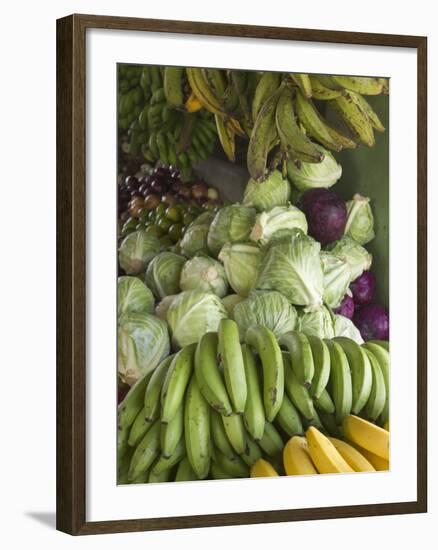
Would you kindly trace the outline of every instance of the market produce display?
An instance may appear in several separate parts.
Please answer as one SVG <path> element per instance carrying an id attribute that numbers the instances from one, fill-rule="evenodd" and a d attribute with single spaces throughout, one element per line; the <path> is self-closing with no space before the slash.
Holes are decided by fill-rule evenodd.
<path id="1" fill-rule="evenodd" d="M 119 158 L 118 207 L 118 478 L 120 484 L 375 471 L 389 469 L 389 311 L 376 301 L 380 281 L 368 246 L 378 232 L 372 200 L 357 189 L 349 197 L 337 192 L 336 183 L 342 178 L 342 167 L 336 155 L 341 149 L 374 145 L 374 131 L 383 132 L 384 126 L 364 96 L 390 93 L 386 79 L 193 68 L 120 65 L 118 83 L 118 132 L 123 154 Z M 229 162 L 244 163 L 250 174 L 240 202 L 224 202 L 220 185 L 211 186 L 197 176 L 197 165 L 212 155 L 224 153 Z M 338 115 L 339 127 L 326 120 L 326 109 Z"/>

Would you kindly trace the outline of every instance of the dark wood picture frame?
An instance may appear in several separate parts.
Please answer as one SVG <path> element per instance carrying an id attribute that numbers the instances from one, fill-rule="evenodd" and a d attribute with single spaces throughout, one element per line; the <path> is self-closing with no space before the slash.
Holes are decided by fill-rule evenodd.
<path id="1" fill-rule="evenodd" d="M 75 535 L 214 526 L 281 522 L 427 512 L 427 242 L 427 37 L 255 26 L 86 15 L 71 15 L 57 21 L 57 529 Z M 85 319 L 86 309 L 85 276 L 86 272 L 85 175 L 85 36 L 87 28 L 97 28 L 236 37 L 414 48 L 417 52 L 418 114 L 418 171 L 417 178 L 418 222 L 418 290 L 418 328 L 417 365 L 418 370 L 417 500 L 408 502 L 238 513 L 91 522 L 86 522 L 86 434 L 85 425 L 86 365 L 85 354 L 86 328 Z"/>

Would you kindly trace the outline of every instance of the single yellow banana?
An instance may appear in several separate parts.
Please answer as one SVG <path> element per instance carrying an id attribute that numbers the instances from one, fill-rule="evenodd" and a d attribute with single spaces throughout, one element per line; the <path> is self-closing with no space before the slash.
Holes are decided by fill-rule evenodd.
<path id="1" fill-rule="evenodd" d="M 354 446 L 372 465 L 376 471 L 389 471 L 390 467 L 389 461 L 357 445 L 352 442 L 350 442 L 352 446 Z"/>
<path id="2" fill-rule="evenodd" d="M 389 461 L 389 432 L 378 426 L 359 417 L 352 415 L 347 415 L 343 420 L 343 428 L 345 437 L 349 440 L 369 451 Z"/>
<path id="3" fill-rule="evenodd" d="M 279 475 L 277 472 L 269 462 L 262 458 L 261 458 L 251 467 L 250 476 L 251 478 L 262 477 L 278 477 Z"/>
<path id="4" fill-rule="evenodd" d="M 375 471 L 375 469 L 369 461 L 356 449 L 347 443 L 339 439 L 333 437 L 329 437 L 329 439 L 344 459 L 350 466 L 354 471 L 359 472 Z"/>
<path id="5" fill-rule="evenodd" d="M 311 459 L 309 452 L 306 438 L 302 436 L 293 436 L 286 444 L 283 451 L 283 459 L 285 471 L 287 476 L 296 475 L 305 475 L 318 474 L 318 473 Z"/>
<path id="6" fill-rule="evenodd" d="M 353 472 L 353 470 L 341 455 L 336 449 L 331 441 L 316 428 L 312 426 L 307 429 L 306 437 L 310 456 L 316 468 L 320 474 L 329 473 L 340 473 Z"/>

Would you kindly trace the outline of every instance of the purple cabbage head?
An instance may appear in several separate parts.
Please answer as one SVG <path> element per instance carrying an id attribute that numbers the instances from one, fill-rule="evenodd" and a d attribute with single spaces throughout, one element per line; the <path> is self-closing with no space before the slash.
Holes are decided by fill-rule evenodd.
<path id="1" fill-rule="evenodd" d="M 355 308 L 355 304 L 353 298 L 347 294 L 346 294 L 343 299 L 339 307 L 338 307 L 334 309 L 334 313 L 342 315 L 346 317 L 351 320 L 353 319 Z"/>
<path id="2" fill-rule="evenodd" d="M 376 287 L 376 278 L 374 274 L 370 271 L 364 271 L 361 275 L 350 284 L 350 288 L 352 292 L 354 301 L 356 305 L 364 306 L 371 303 L 374 299 Z"/>
<path id="3" fill-rule="evenodd" d="M 373 339 L 385 340 L 389 340 L 389 315 L 387 309 L 377 304 L 370 304 L 360 308 L 355 314 L 353 320 L 354 323 L 359 330 L 362 337 L 365 341 Z"/>
<path id="4" fill-rule="evenodd" d="M 308 224 L 308 234 L 324 245 L 332 242 L 341 238 L 345 230 L 347 218 L 347 211 L 345 202 L 333 191 L 323 188 L 316 188 L 306 191 L 301 197 L 299 207 L 305 213 Z"/>

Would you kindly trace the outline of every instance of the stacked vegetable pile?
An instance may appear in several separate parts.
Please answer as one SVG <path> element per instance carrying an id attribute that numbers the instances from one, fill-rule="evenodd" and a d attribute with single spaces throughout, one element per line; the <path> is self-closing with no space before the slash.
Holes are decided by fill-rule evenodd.
<path id="1" fill-rule="evenodd" d="M 118 476 L 119 483 L 176 481 L 212 478 L 217 479 L 266 475 L 277 475 L 277 471 L 289 475 L 376 470 L 373 463 L 380 469 L 388 469 L 389 443 L 387 431 L 371 422 L 388 423 L 388 383 L 389 354 L 383 342 L 371 342 L 362 346 L 347 338 L 324 340 L 294 331 L 286 332 L 277 340 L 273 332 L 264 326 L 252 326 L 245 331 L 244 344 L 240 343 L 239 327 L 235 321 L 224 318 L 219 323 L 218 332 L 206 332 L 197 344 L 191 343 L 161 361 L 153 373 L 144 375 L 132 388 L 120 406 L 118 442 L 119 463 Z M 343 437 L 360 446 L 359 451 L 338 438 Z M 353 412 L 372 421 L 349 414 Z M 289 351 L 281 352 L 280 344 Z M 302 436 L 306 430 L 307 442 Z"/>
<path id="2" fill-rule="evenodd" d="M 191 223 L 172 251 L 163 251 L 158 237 L 142 229 L 129 234 L 120 244 L 119 263 L 126 274 L 118 279 L 119 345 L 118 371 L 121 387 L 132 386 L 119 406 L 119 483 L 256 476 L 271 470 L 289 474 L 294 469 L 287 467 L 305 453 L 316 472 L 363 470 L 365 462 L 353 467 L 345 457 L 354 453 L 344 439 L 361 446 L 360 454 L 371 471 L 383 452 L 361 434 L 364 429 L 381 436 L 389 414 L 389 353 L 385 341 L 388 336 L 388 319 L 386 310 L 376 326 L 363 313 L 375 290 L 375 279 L 369 270 L 373 258 L 364 246 L 373 236 L 373 217 L 368 200 L 357 196 L 345 203 L 335 192 L 324 188 L 307 189 L 291 204 L 291 184 L 276 170 L 262 184 L 250 179 L 242 202 L 203 213 Z M 368 320 L 358 329 L 352 321 L 359 315 Z M 359 415 L 366 424 L 351 421 Z M 351 433 L 347 428 L 348 422 L 355 426 Z"/>

